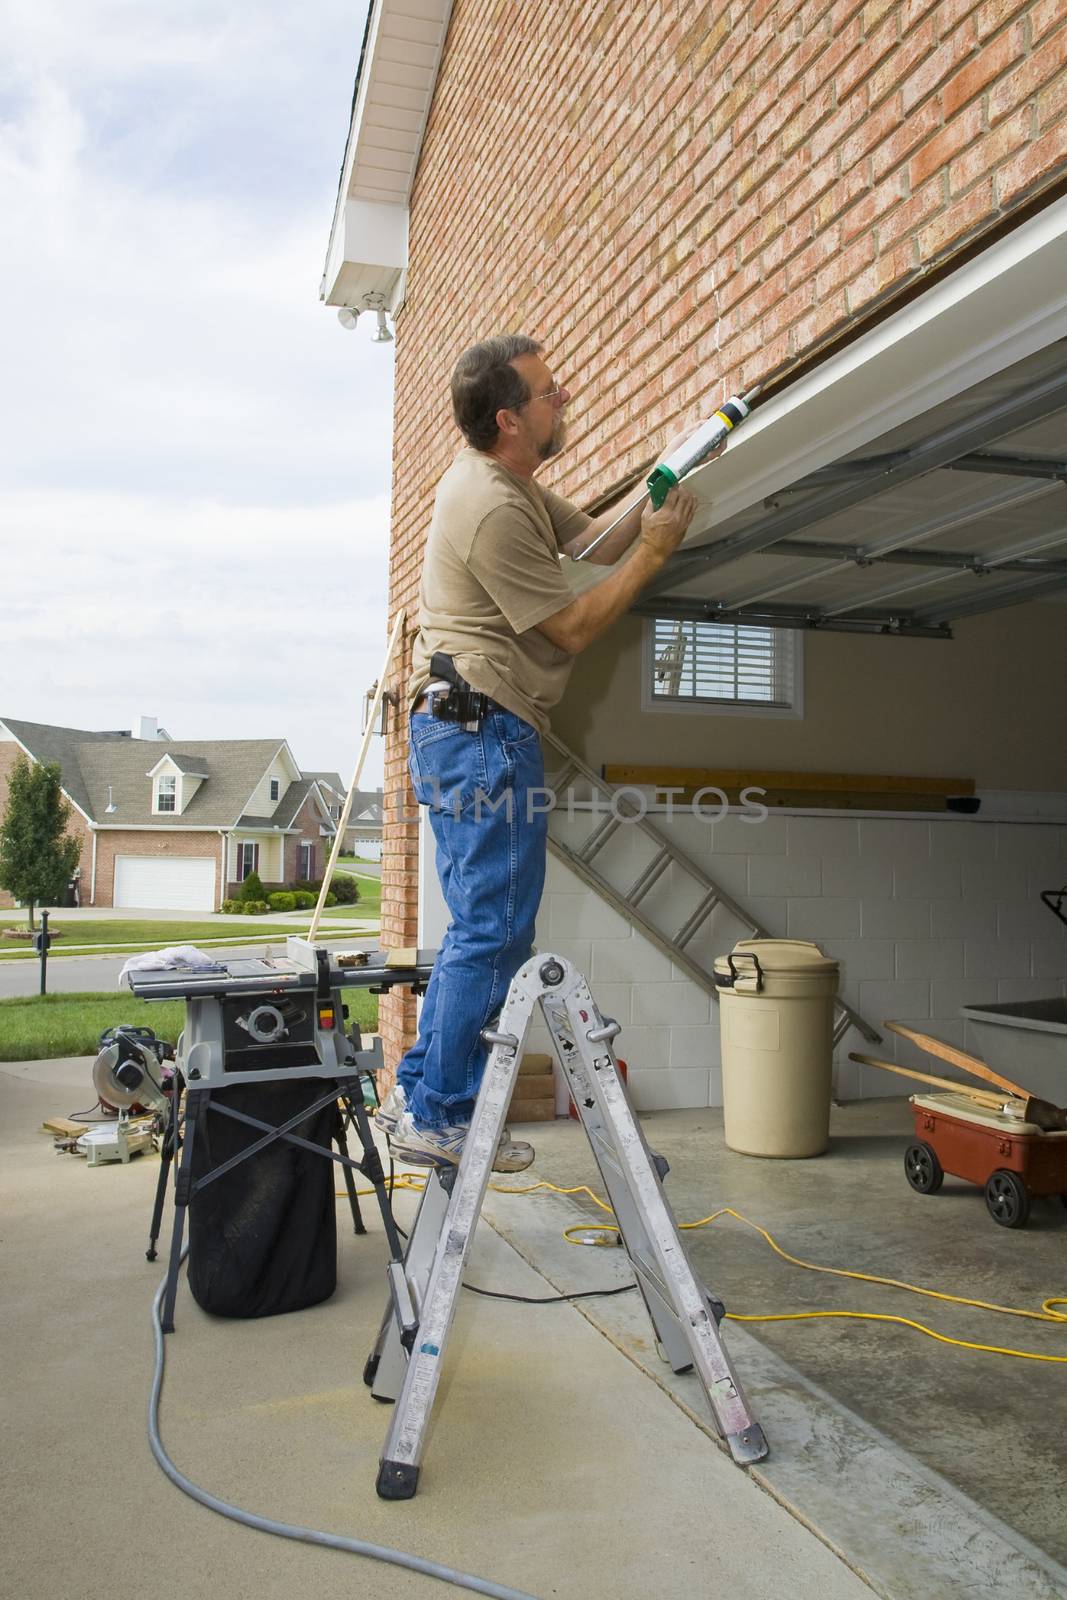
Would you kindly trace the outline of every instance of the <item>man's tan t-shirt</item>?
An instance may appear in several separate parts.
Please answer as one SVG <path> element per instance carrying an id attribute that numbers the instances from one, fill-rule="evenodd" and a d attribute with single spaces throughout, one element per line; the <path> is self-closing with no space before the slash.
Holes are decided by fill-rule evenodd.
<path id="1" fill-rule="evenodd" d="M 468 448 L 462 451 L 439 482 L 425 555 L 420 597 L 419 633 L 414 646 L 410 694 L 413 701 L 431 677 L 430 658 L 436 652 L 448 653 L 467 682 L 543 732 L 549 729 L 548 713 L 564 692 L 574 657 L 552 644 L 536 625 L 572 602 L 574 595 L 560 568 L 559 551 L 591 524 L 588 516 L 555 493 L 513 473 L 487 454 Z"/>

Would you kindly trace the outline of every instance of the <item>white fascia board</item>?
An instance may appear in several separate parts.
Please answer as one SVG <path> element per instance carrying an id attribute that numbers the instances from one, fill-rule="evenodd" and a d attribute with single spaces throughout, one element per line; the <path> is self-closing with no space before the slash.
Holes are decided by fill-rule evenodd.
<path id="1" fill-rule="evenodd" d="M 366 295 L 381 295 L 392 312 L 402 304 L 407 257 L 408 203 L 452 12 L 453 0 L 371 0 L 371 10 L 319 296 L 327 305 L 361 307 Z M 371 152 L 383 121 L 388 126 L 396 125 L 400 138 L 393 151 L 381 156 L 383 191 L 363 189 L 355 181 L 357 165 L 369 157 L 368 169 L 375 165 Z"/>
<path id="2" fill-rule="evenodd" d="M 394 309 L 401 280 L 407 265 L 408 209 L 406 205 L 362 199 L 347 199 L 340 216 L 340 226 L 333 231 L 320 297 L 329 306 L 349 305 L 361 309 L 366 295 L 382 295 L 388 309 Z"/>
<path id="3" fill-rule="evenodd" d="M 1067 335 L 1067 198 L 1039 213 L 785 390 L 754 410 L 718 460 L 685 480 L 701 502 L 690 533 L 696 538 L 709 532 L 712 500 L 716 525 L 761 502 L 768 495 L 834 461 Z M 752 384 L 761 376 L 754 370 L 745 380 Z"/>

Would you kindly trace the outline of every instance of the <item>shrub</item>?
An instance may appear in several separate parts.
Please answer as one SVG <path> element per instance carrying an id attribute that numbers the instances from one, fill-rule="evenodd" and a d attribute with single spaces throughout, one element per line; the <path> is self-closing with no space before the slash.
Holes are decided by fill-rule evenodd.
<path id="1" fill-rule="evenodd" d="M 293 898 L 295 902 L 295 908 L 300 910 L 313 909 L 317 901 L 317 895 L 309 891 L 299 890 L 293 891 Z"/>
<path id="2" fill-rule="evenodd" d="M 331 891 L 326 894 L 324 904 L 326 908 L 338 904 L 336 895 Z"/>
<path id="3" fill-rule="evenodd" d="M 250 900 L 241 902 L 241 909 L 244 914 L 249 915 L 263 915 L 270 911 L 270 907 L 265 900 Z"/>
<path id="4" fill-rule="evenodd" d="M 359 888 L 354 877 L 345 873 L 338 873 L 331 881 L 331 891 L 336 897 L 337 903 L 344 905 L 349 905 L 357 903 L 359 899 Z"/>
<path id="5" fill-rule="evenodd" d="M 268 902 L 272 911 L 279 912 L 285 912 L 297 910 L 297 899 L 294 892 L 280 891 L 268 895 Z"/>
<path id="6" fill-rule="evenodd" d="M 264 890 L 262 882 L 257 872 L 253 870 L 245 878 L 240 889 L 238 898 L 244 901 L 260 902 L 264 901 Z"/>

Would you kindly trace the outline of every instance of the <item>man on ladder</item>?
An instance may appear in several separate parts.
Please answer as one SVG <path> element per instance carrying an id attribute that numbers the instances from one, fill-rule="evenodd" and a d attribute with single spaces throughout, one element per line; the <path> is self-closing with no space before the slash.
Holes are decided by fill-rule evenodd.
<path id="1" fill-rule="evenodd" d="M 637 542 L 629 559 L 604 581 L 575 598 L 560 567 L 560 555 L 576 556 L 613 522 L 610 510 L 595 520 L 534 480 L 540 468 L 563 449 L 568 389 L 554 379 L 536 340 L 509 334 L 484 340 L 461 355 L 450 383 L 455 419 L 467 443 L 439 483 L 424 563 L 410 693 L 410 775 L 417 801 L 429 809 L 439 877 L 451 918 L 423 1003 L 418 1039 L 399 1064 L 396 1082 L 376 1116 L 397 1159 L 423 1165 L 459 1163 L 486 1060 L 481 1034 L 499 1010 L 515 974 L 529 955 L 545 876 L 547 821 L 543 806 L 544 765 L 539 736 L 565 688 L 574 657 L 622 615 L 682 541 L 697 504 L 689 492 L 674 488 L 660 508 L 635 506 L 589 559 L 612 565 Z M 505 1129 L 492 1164 L 495 1171 L 521 1171 L 535 1159 L 531 1145 L 511 1141 Z"/>

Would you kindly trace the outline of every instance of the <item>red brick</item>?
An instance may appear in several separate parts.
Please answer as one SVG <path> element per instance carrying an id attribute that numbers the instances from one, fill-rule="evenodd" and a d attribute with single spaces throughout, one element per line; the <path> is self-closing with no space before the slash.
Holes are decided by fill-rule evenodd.
<path id="1" fill-rule="evenodd" d="M 1057 29 L 1064 19 L 1063 0 L 1037 0 L 1030 11 L 1029 19 L 1031 42 L 1034 46 L 1041 41 L 1047 33 Z"/>
<path id="2" fill-rule="evenodd" d="M 919 232 L 919 247 L 924 266 L 928 266 L 950 247 L 963 241 L 982 221 L 987 219 L 993 208 L 992 179 L 986 179 L 963 196 L 955 199 L 930 223 Z"/>
<path id="3" fill-rule="evenodd" d="M 1000 168 L 996 176 L 996 189 L 998 202 L 1002 207 L 1011 201 L 1022 198 L 1027 192 L 1044 186 L 1067 161 L 1067 125 L 1061 124 L 1033 143 L 1027 146 Z"/>
<path id="4" fill-rule="evenodd" d="M 907 195 L 907 184 L 905 175 L 900 171 L 890 175 L 875 189 L 867 191 L 859 202 L 848 209 L 841 218 L 840 231 L 842 242 L 847 243 L 858 234 L 869 230 L 885 212 L 897 205 Z"/>
<path id="5" fill-rule="evenodd" d="M 1036 105 L 1036 113 L 1039 132 L 1062 120 L 1067 114 L 1067 72 L 1057 78 L 1050 86 L 1039 95 Z"/>
<path id="6" fill-rule="evenodd" d="M 999 36 L 946 84 L 942 92 L 942 104 L 946 120 L 955 116 L 958 111 L 999 76 L 1023 53 L 1024 43 L 1021 25 L 1017 26 Z"/>
<path id="7" fill-rule="evenodd" d="M 923 184 L 930 175 L 944 169 L 950 159 L 980 135 L 982 127 L 982 112 L 980 106 L 972 106 L 962 115 L 947 123 L 940 133 L 919 150 L 909 163 L 909 178 L 913 188 Z"/>
<path id="8" fill-rule="evenodd" d="M 1035 95 L 1037 91 L 1053 78 L 1067 76 L 1067 22 L 1056 33 L 1046 37 L 1038 49 L 1034 50 L 1021 65 L 993 87 L 988 98 L 988 116 L 990 128 Z"/>
<path id="9" fill-rule="evenodd" d="M 930 95 L 952 71 L 956 63 L 947 49 L 941 48 L 934 51 L 921 62 L 902 85 L 902 105 L 905 114 L 910 114 L 914 108 Z"/>
<path id="10" fill-rule="evenodd" d="M 941 126 L 941 110 L 937 101 L 930 101 L 906 119 L 873 153 L 873 174 L 876 181 L 897 167 L 914 148 Z"/>
<path id="11" fill-rule="evenodd" d="M 1001 29 L 1008 22 L 1031 5 L 1033 0 L 986 0 L 985 4 L 979 5 L 972 15 L 977 39 L 982 42 Z"/>
<path id="12" fill-rule="evenodd" d="M 881 62 L 889 55 L 895 57 L 899 50 L 898 21 L 894 9 L 873 34 L 869 34 L 862 47 L 843 66 L 836 78 L 836 86 L 839 99 L 843 101 L 857 85 L 870 79 Z"/>
<path id="13" fill-rule="evenodd" d="M 878 232 L 879 251 L 885 250 L 902 238 L 914 235 L 919 227 L 941 210 L 945 203 L 945 181 L 942 173 L 938 173 L 906 201 L 890 212 L 879 225 Z"/>
<path id="14" fill-rule="evenodd" d="M 951 163 L 949 169 L 950 193 L 954 196 L 964 191 L 980 178 L 992 172 L 1027 141 L 1034 115 L 1028 106 L 1024 106 L 1011 117 L 1001 122 L 993 133 L 988 134 Z"/>

